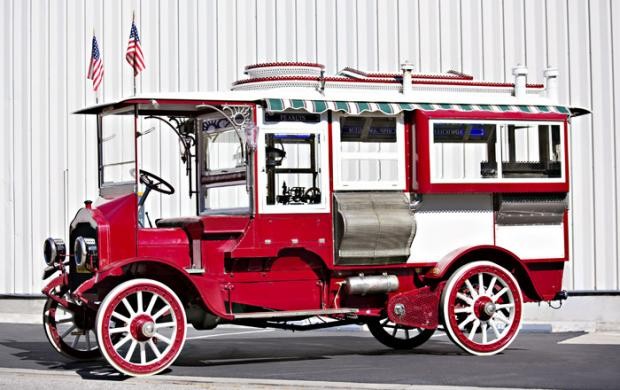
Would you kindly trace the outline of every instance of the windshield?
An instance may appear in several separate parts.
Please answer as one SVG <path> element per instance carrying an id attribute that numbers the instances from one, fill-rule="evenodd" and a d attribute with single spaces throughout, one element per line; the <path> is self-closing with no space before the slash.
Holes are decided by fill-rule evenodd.
<path id="1" fill-rule="evenodd" d="M 135 182 L 135 153 L 134 130 L 134 115 L 108 115 L 102 117 L 100 136 L 100 184 L 102 187 L 116 184 L 125 184 Z"/>

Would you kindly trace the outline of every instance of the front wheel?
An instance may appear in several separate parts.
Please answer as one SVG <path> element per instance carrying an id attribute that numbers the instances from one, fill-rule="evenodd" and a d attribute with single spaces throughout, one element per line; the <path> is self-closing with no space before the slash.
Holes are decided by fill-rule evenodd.
<path id="1" fill-rule="evenodd" d="M 476 355 L 492 355 L 500 352 L 509 346 L 517 335 L 521 321 L 523 299 L 518 283 L 511 273 L 494 263 L 487 261 L 477 261 L 460 267 L 449 279 L 441 296 L 441 310 L 442 318 L 446 332 L 452 341 L 467 352 Z"/>
<path id="2" fill-rule="evenodd" d="M 98 339 L 104 357 L 116 370 L 127 375 L 136 376 L 152 375 L 162 371 L 171 365 L 180 353 L 185 342 L 186 328 L 186 317 L 182 303 L 174 292 L 164 284 L 150 279 L 135 279 L 123 283 L 114 288 L 104 299 L 98 312 L 96 323 Z"/>
<path id="3" fill-rule="evenodd" d="M 94 331 L 94 317 L 96 316 L 85 308 L 81 307 L 75 312 L 64 307 L 54 300 L 49 297 L 44 305 L 43 316 L 43 323 L 46 335 L 50 343 L 57 352 L 69 358 L 83 360 L 89 360 L 97 358 L 101 356 Z"/>
<path id="4" fill-rule="evenodd" d="M 371 333 L 378 341 L 387 346 L 396 349 L 412 349 L 417 347 L 429 340 L 435 331 L 434 329 L 410 328 L 399 325 L 392 322 L 387 318 L 381 319 L 373 319 L 367 323 L 368 328 Z"/>

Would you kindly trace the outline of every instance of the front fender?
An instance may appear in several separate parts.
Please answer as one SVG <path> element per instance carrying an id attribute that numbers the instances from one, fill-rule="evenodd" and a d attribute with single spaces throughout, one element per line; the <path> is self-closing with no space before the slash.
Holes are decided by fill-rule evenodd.
<path id="1" fill-rule="evenodd" d="M 185 269 L 170 261 L 154 258 L 138 257 L 140 258 L 130 258 L 110 264 L 96 273 L 93 277 L 82 284 L 74 293 L 75 297 L 84 302 L 89 301 L 84 297 L 85 293 L 94 289 L 105 281 L 112 277 L 119 277 L 127 275 L 127 266 L 142 264 L 140 265 L 157 264 L 166 268 L 170 271 L 167 275 L 182 278 L 181 284 L 193 286 L 200 296 L 206 308 L 214 314 L 226 320 L 231 320 L 235 317 L 227 313 L 223 299 L 219 298 L 220 294 L 220 287 L 218 281 L 201 275 L 190 275 Z M 140 276 L 149 277 L 148 273 Z"/>

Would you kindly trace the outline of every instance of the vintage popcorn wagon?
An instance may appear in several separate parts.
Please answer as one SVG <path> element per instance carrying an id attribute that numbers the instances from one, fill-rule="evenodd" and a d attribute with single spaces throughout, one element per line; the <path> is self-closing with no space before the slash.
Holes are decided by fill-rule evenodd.
<path id="1" fill-rule="evenodd" d="M 138 96 L 79 110 L 97 117 L 99 199 L 93 204 L 88 200 L 70 224 L 68 242 L 51 238 L 45 241 L 46 278 L 54 277 L 42 291 L 49 297 L 44 310 L 44 328 L 53 348 L 75 359 L 90 359 L 102 354 L 115 369 L 132 376 L 158 373 L 174 362 L 183 347 L 188 323 L 200 330 L 227 323 L 298 330 L 315 329 L 353 323 L 366 324 L 378 341 L 392 348 L 409 349 L 425 343 L 440 325 L 461 349 L 476 355 L 494 355 L 509 346 L 519 332 L 524 302 L 565 299 L 561 286 L 564 264 L 568 260 L 569 118 L 588 111 L 557 105 L 557 71 L 545 71 L 545 84 L 526 84 L 526 69 L 514 68 L 515 83 L 482 83 L 463 73 L 415 74 L 407 63 L 398 74 L 365 73 L 348 67 L 334 76 L 325 76 L 323 65 L 307 63 L 271 63 L 245 67 L 248 78 L 235 83 L 230 92 Z M 175 132 L 181 148 L 177 170 L 186 173 L 190 183 L 182 193 L 141 164 L 159 153 L 149 141 L 153 129 Z M 193 199 L 194 214 L 154 219 L 146 212 L 152 192 Z M 316 316 L 324 321 L 299 322 Z"/>

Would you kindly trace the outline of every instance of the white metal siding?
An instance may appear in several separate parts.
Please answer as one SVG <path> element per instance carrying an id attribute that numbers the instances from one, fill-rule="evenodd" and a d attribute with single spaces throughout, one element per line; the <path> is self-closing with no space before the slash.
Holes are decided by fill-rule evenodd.
<path id="1" fill-rule="evenodd" d="M 410 60 L 420 72 L 436 72 L 456 69 L 487 80 L 512 81 L 511 67 L 519 63 L 529 66 L 529 82 L 541 82 L 545 65 L 557 66 L 560 71 L 559 89 L 562 102 L 591 108 L 594 114 L 573 120 L 571 152 L 572 261 L 568 266 L 564 285 L 571 289 L 620 289 L 619 242 L 620 142 L 616 122 L 620 107 L 620 76 L 620 3 L 612 1 L 459 0 L 238 0 L 82 1 L 8 0 L 0 2 L 0 95 L 0 138 L 0 293 L 38 293 L 40 286 L 41 244 L 46 235 L 66 236 L 66 226 L 83 200 L 96 198 L 95 119 L 69 113 L 96 100 L 85 77 L 93 28 L 97 34 L 106 68 L 101 94 L 104 101 L 132 94 L 132 73 L 124 58 L 133 9 L 136 14 L 147 65 L 138 82 L 139 91 L 185 91 L 227 89 L 232 81 L 242 77 L 245 64 L 272 61 L 316 61 L 325 64 L 328 74 L 348 65 L 371 71 L 396 71 L 403 60 Z M 164 130 L 142 143 L 159 154 L 145 162 L 184 193 L 187 188 L 176 144 Z M 194 203 L 155 195 L 149 200 L 158 214 L 173 215 L 192 208 Z"/>

